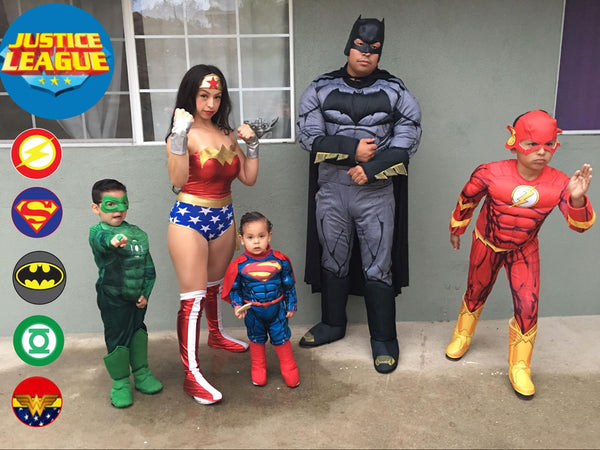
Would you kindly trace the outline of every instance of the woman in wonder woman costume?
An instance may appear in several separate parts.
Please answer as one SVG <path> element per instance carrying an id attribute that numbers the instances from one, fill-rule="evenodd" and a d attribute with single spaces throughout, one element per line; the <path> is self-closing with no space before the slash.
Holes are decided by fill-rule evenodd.
<path id="1" fill-rule="evenodd" d="M 203 377 L 198 364 L 197 349 L 201 316 L 204 309 L 208 327 L 208 346 L 234 352 L 243 352 L 249 347 L 246 343 L 234 339 L 223 332 L 221 319 L 221 302 L 219 293 L 223 277 L 235 251 L 236 230 L 234 225 L 231 192 L 231 183 L 237 178 L 246 185 L 254 185 L 258 174 L 258 139 L 249 125 L 243 124 L 237 130 L 237 137 L 245 141 L 248 150 L 245 156 L 229 123 L 231 103 L 224 76 L 218 68 L 210 65 L 196 65 L 185 74 L 179 86 L 170 132 L 166 140 L 169 178 L 173 186 L 181 190 L 171 211 L 168 229 L 168 247 L 180 289 L 180 307 L 177 317 L 177 328 L 180 352 L 185 374 L 183 389 L 200 404 L 211 404 L 221 400 L 223 395 Z"/>

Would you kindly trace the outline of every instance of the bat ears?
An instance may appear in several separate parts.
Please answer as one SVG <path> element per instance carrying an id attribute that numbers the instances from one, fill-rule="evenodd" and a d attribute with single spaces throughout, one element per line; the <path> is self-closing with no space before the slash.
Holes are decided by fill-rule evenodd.
<path id="1" fill-rule="evenodd" d="M 355 39 L 360 38 L 365 44 L 371 44 L 375 42 L 379 42 L 382 48 L 384 43 L 385 26 L 384 19 L 380 20 L 372 18 L 365 18 L 364 20 L 360 14 L 354 23 L 344 50 L 344 53 L 347 57 L 354 43 Z"/>

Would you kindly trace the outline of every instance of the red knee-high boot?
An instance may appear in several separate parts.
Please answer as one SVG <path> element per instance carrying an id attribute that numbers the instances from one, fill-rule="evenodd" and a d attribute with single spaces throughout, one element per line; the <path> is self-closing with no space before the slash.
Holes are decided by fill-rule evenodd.
<path id="1" fill-rule="evenodd" d="M 259 344 L 251 342 L 250 341 L 251 364 L 251 378 L 254 385 L 258 386 L 262 386 L 266 385 L 267 381 L 266 359 L 265 344 Z"/>
<path id="2" fill-rule="evenodd" d="M 288 387 L 295 387 L 299 385 L 299 374 L 296 362 L 295 362 L 292 351 L 292 347 L 289 340 L 281 345 L 273 345 L 278 356 L 280 363 L 280 367 L 281 373 L 285 382 Z"/>
<path id="3" fill-rule="evenodd" d="M 222 322 L 222 301 L 220 297 L 221 279 L 217 282 L 210 282 L 207 289 L 206 299 L 204 303 L 204 310 L 209 332 L 208 337 L 208 345 L 213 348 L 221 349 L 232 352 L 243 352 L 247 350 L 248 344 L 242 341 L 233 338 L 224 332 Z"/>
<path id="4" fill-rule="evenodd" d="M 183 388 L 185 392 L 193 397 L 198 403 L 205 404 L 209 404 L 217 402 L 222 399 L 222 394 L 212 386 L 208 382 L 203 376 L 198 365 L 198 356 L 197 352 L 200 320 L 202 313 L 202 305 L 204 298 L 204 291 L 197 291 L 189 294 L 181 294 L 180 308 L 177 315 L 177 330 L 179 342 L 180 354 L 184 369 L 184 383 Z M 189 298 L 190 294 L 195 296 Z"/>

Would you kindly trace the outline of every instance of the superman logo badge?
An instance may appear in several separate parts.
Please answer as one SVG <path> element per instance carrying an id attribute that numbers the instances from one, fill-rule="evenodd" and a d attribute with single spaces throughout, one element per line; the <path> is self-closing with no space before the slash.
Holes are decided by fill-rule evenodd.
<path id="1" fill-rule="evenodd" d="M 276 261 L 265 261 L 261 262 L 252 262 L 247 264 L 242 270 L 243 274 L 250 277 L 262 282 L 266 282 L 275 276 L 281 269 L 281 265 Z"/>
<path id="2" fill-rule="evenodd" d="M 57 229 L 62 219 L 62 209 L 60 201 L 56 195 L 50 191 L 46 189 L 38 187 L 34 187 L 21 192 L 13 202 L 12 213 L 13 222 L 18 229 L 24 234 L 30 237 L 38 238 L 47 236 Z"/>

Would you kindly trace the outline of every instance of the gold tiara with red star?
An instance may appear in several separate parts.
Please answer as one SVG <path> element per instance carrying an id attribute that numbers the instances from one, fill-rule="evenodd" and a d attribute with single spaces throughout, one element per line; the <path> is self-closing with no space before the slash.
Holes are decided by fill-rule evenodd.
<path id="1" fill-rule="evenodd" d="M 202 89 L 217 89 L 222 90 L 222 85 L 221 80 L 219 76 L 213 73 L 212 73 L 205 76 L 200 84 L 199 88 Z"/>

